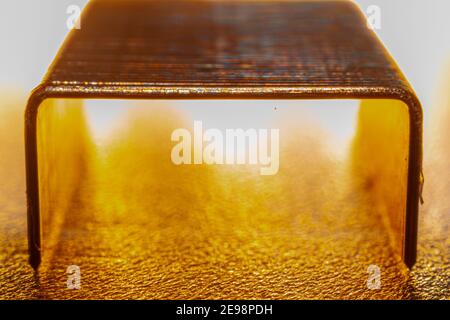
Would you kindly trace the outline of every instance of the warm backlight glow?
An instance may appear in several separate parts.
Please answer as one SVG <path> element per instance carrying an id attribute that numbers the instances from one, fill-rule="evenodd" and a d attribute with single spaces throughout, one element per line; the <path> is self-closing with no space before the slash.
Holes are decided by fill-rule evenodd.
<path id="1" fill-rule="evenodd" d="M 312 259 L 330 259 L 345 246 L 348 257 L 355 260 L 367 236 L 373 240 L 370 245 L 381 248 L 390 247 L 386 224 L 399 231 L 405 210 L 408 133 L 408 118 L 406 108 L 402 103 L 388 100 L 346 101 L 128 101 L 113 102 L 110 115 L 108 107 L 112 101 L 46 100 L 39 111 L 39 163 L 44 235 L 44 266 L 58 250 L 57 239 L 65 238 L 54 230 L 77 230 L 69 241 L 82 241 L 88 246 L 96 246 L 100 252 L 113 252 L 119 259 L 143 259 L 143 263 L 168 273 L 194 268 L 203 276 L 206 283 L 217 276 L 234 279 L 233 270 L 241 274 L 254 255 L 261 250 L 270 261 L 259 267 L 261 274 L 267 276 L 276 269 L 277 262 L 290 259 L 292 245 Z M 175 165 L 171 160 L 171 133 L 178 128 L 192 129 L 193 120 L 200 120 L 209 128 L 278 128 L 280 132 L 279 170 L 276 175 L 264 176 L 253 165 Z M 171 297 L 181 297 L 187 289 L 167 287 L 170 282 L 159 282 L 160 290 Z M 393 252 L 399 249 L 398 239 L 391 241 Z M 75 257 L 80 246 L 68 245 Z M 372 263 L 361 263 L 363 279 L 367 265 Z M 228 270 L 225 277 L 218 265 Z M 292 256 L 294 266 L 301 259 Z M 346 279 L 335 279 L 342 284 Z M 193 297 L 202 297 L 198 291 Z"/>

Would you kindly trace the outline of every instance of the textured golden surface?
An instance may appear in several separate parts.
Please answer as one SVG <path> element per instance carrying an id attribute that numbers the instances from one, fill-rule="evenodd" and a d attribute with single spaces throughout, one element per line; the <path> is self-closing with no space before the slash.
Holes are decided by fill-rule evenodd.
<path id="1" fill-rule="evenodd" d="M 77 157 L 61 154 L 49 164 L 49 175 L 40 186 L 51 188 L 54 197 L 45 201 L 47 206 L 53 205 L 53 214 L 44 216 L 44 244 L 44 259 L 38 274 L 34 274 L 27 261 L 26 214 L 24 187 L 22 129 L 22 100 L 3 95 L 5 108 L 1 108 L 0 127 L 0 189 L 0 276 L 1 298 L 38 298 L 55 299 L 78 298 L 283 298 L 287 299 L 308 298 L 385 298 L 389 299 L 448 298 L 449 262 L 449 149 L 446 121 L 439 128 L 439 134 L 431 136 L 429 156 L 426 163 L 427 183 L 425 191 L 426 205 L 422 207 L 420 223 L 418 261 L 412 271 L 407 270 L 391 248 L 388 235 L 365 191 L 354 187 L 349 169 L 350 159 L 338 160 L 327 154 L 327 139 L 321 129 L 306 123 L 288 121 L 283 125 L 300 133 L 284 143 L 281 152 L 285 164 L 278 175 L 266 180 L 248 168 L 227 169 L 181 167 L 175 168 L 169 162 L 159 161 L 170 153 L 170 146 L 164 142 L 172 127 L 183 124 L 183 119 L 169 108 L 141 110 L 130 115 L 107 147 L 91 144 L 84 130 L 82 115 L 68 109 L 52 108 L 56 113 L 42 113 L 48 130 L 53 130 L 53 141 L 39 140 L 47 145 L 45 157 L 52 157 L 50 145 L 80 153 Z M 66 290 L 66 267 L 72 264 L 80 265 L 82 274 L 82 290 Z M 380 266 L 382 273 L 382 290 L 367 290 L 367 267 L 372 264 Z M 73 186 L 71 192 L 57 177 L 62 171 Z M 72 174 L 70 170 L 77 170 L 78 176 Z M 87 160 L 90 166 L 80 165 Z"/>

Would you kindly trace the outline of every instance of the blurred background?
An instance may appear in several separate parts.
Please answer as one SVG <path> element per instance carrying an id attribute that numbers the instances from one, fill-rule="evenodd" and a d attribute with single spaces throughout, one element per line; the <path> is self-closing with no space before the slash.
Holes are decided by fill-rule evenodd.
<path id="1" fill-rule="evenodd" d="M 39 83 L 69 30 L 67 20 L 86 5 L 86 0 L 2 0 L 0 6 L 0 94 L 0 175 L 2 182 L 0 189 L 0 298 L 140 298 L 384 298 L 403 299 L 426 298 L 449 298 L 450 250 L 448 235 L 450 221 L 450 128 L 450 20 L 450 1 L 443 0 L 356 0 L 362 11 L 371 14 L 374 5 L 380 9 L 380 23 L 375 30 L 412 85 L 423 105 L 425 117 L 425 205 L 421 207 L 418 263 L 410 274 L 402 268 L 389 250 L 383 248 L 386 239 L 377 236 L 384 231 L 367 221 L 352 226 L 354 232 L 338 237 L 349 225 L 336 226 L 335 236 L 322 238 L 316 231 L 301 236 L 299 241 L 304 247 L 286 247 L 294 235 L 284 235 L 281 239 L 263 238 L 259 244 L 246 232 L 248 225 L 243 224 L 226 250 L 218 243 L 229 236 L 224 230 L 214 230 L 217 237 L 198 257 L 182 258 L 181 250 L 187 252 L 214 233 L 205 226 L 200 228 L 205 234 L 201 237 L 182 234 L 164 241 L 164 232 L 144 241 L 131 242 L 143 231 L 139 229 L 146 217 L 137 217 L 135 223 L 127 228 L 120 224 L 124 217 L 113 210 L 108 217 L 115 233 L 97 227 L 101 217 L 95 215 L 86 226 L 77 226 L 76 215 L 63 222 L 53 221 L 54 226 L 74 225 L 75 235 L 92 232 L 99 237 L 95 240 L 103 252 L 93 250 L 88 242 L 74 245 L 72 233 L 53 234 L 51 255 L 83 256 L 82 263 L 95 265 L 84 273 L 89 282 L 82 282 L 90 291 L 78 292 L 64 290 L 65 279 L 64 267 L 73 260 L 51 260 L 36 278 L 27 267 L 23 161 L 22 113 L 30 90 Z M 365 269 L 352 261 L 366 262 L 368 257 L 379 256 L 387 284 L 379 293 L 364 291 Z M 321 202 L 322 197 L 336 198 L 333 185 L 292 202 L 291 206 L 307 202 L 307 208 L 328 210 L 328 204 Z M 310 176 L 313 181 L 324 174 L 340 178 L 339 169 L 324 156 L 323 166 Z M 168 249 L 176 242 L 181 251 L 151 252 L 143 256 L 140 252 L 156 241 Z M 155 176 L 156 181 L 163 178 L 173 182 L 180 178 L 182 188 L 189 189 L 193 176 L 192 175 Z M 368 204 L 356 197 L 345 200 L 357 202 L 347 214 L 350 219 Z M 130 134 L 141 137 L 147 124 L 138 121 L 139 115 L 133 119 L 136 129 Z M 284 223 L 267 214 L 266 223 L 285 228 Z M 207 191 L 198 194 L 182 193 L 181 199 L 210 196 Z M 238 180 L 241 188 L 259 188 L 252 182 Z M 359 253 L 348 257 L 342 248 L 347 245 Z M 316 150 L 320 142 L 306 139 L 304 143 Z M 160 200 L 147 206 L 169 206 L 173 204 Z M 293 186 L 288 178 L 292 172 L 288 171 L 283 176 L 288 189 Z M 159 221 L 152 227 L 163 230 L 168 223 Z M 107 183 L 102 180 L 111 177 L 106 170 L 96 183 Z M 121 283 L 119 288 L 107 284 L 112 279 Z M 97 271 L 109 267 L 109 278 Z M 92 205 L 83 212 L 97 212 L 96 204 Z M 230 250 L 238 250 L 237 256 L 228 257 Z M 205 273 L 202 261 L 207 261 L 209 273 Z M 363 230 L 368 231 L 366 236 L 353 236 Z M 319 240 L 307 245 L 310 235 Z M 107 190 L 113 192 L 127 194 L 128 190 Z M 121 158 L 120 144 L 114 157 Z M 304 161 L 310 164 L 317 161 L 312 157 Z M 161 257 L 156 262 L 151 260 L 150 255 Z M 169 216 L 168 220 L 176 222 L 179 217 Z M 65 244 L 70 239 L 67 247 L 57 245 L 58 241 Z M 263 228 L 254 232 L 262 233 L 270 231 Z M 115 165 L 127 165 L 116 159 Z M 348 276 L 362 271 L 362 276 Z M 334 249 L 336 258 L 328 256 Z M 186 223 L 195 227 L 196 220 Z M 209 182 L 209 175 L 200 177 Z M 264 196 L 259 192 L 253 199 Z M 261 258 L 250 262 L 252 256 Z M 128 172 L 131 177 L 140 173 Z M 311 252 L 316 252 L 315 256 L 306 256 Z M 182 289 L 174 292 L 174 285 Z M 155 291 L 141 291 L 149 287 Z M 353 287 L 354 281 L 362 286 Z M 114 247 L 111 242 L 121 242 Z M 130 251 L 134 244 L 136 252 Z M 223 223 L 238 223 L 232 220 Z"/>
<path id="2" fill-rule="evenodd" d="M 438 87 L 444 81 L 445 73 L 449 68 L 450 42 L 449 38 L 450 28 L 448 17 L 450 10 L 450 3 L 445 0 L 356 0 L 362 11 L 371 14 L 371 6 L 378 6 L 381 11 L 381 22 L 380 29 L 375 30 L 404 72 L 412 84 L 424 106 L 427 113 L 436 99 Z M 42 0 L 38 2 L 30 0 L 19 0 L 13 1 L 5 0 L 1 4 L 0 38 L 3 44 L 0 54 L 0 84 L 4 87 L 16 87 L 28 91 L 39 83 L 48 66 L 51 62 L 68 31 L 67 21 L 75 11 L 67 9 L 76 6 L 82 9 L 88 0 Z"/>

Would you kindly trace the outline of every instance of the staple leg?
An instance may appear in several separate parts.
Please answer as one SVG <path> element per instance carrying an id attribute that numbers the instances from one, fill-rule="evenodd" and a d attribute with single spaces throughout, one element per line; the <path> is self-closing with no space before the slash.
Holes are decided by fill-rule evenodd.
<path id="1" fill-rule="evenodd" d="M 35 99 L 30 99 L 25 115 L 25 146 L 26 168 L 26 181 L 27 203 L 28 244 L 29 252 L 29 263 L 36 271 L 41 262 L 41 223 L 39 203 L 39 187 L 38 174 L 37 151 L 37 110 L 40 102 L 32 101 Z"/>

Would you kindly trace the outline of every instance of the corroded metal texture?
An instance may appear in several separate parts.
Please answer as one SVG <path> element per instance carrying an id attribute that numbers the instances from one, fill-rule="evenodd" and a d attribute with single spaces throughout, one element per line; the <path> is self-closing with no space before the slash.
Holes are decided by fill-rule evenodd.
<path id="1" fill-rule="evenodd" d="M 302 99 L 373 98 L 403 100 L 409 107 L 410 126 L 407 206 L 403 239 L 403 259 L 409 267 L 416 261 L 417 222 L 422 156 L 422 111 L 416 96 L 392 59 L 373 33 L 366 26 L 366 20 L 353 3 L 341 1 L 329 2 L 275 2 L 135 1 L 91 1 L 81 18 L 81 29 L 72 31 L 40 86 L 32 94 L 26 111 L 26 148 L 30 262 L 36 268 L 40 262 L 40 222 L 36 130 L 37 110 L 45 98 L 93 98 L 180 99 L 213 99 L 250 98 Z"/>

